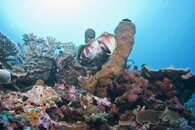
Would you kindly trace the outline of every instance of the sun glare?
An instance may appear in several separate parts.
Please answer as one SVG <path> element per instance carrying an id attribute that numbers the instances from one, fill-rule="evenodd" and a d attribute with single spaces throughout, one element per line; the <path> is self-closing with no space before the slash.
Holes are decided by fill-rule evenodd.
<path id="1" fill-rule="evenodd" d="M 77 12 L 77 11 L 81 10 L 84 5 L 85 4 L 80 2 L 82 1 L 78 0 L 40 0 L 39 3 L 40 7 L 41 7 L 46 10 L 51 12 L 52 11 L 59 13 L 64 13 L 68 14 Z M 82 2 L 84 2 L 83 0 Z"/>

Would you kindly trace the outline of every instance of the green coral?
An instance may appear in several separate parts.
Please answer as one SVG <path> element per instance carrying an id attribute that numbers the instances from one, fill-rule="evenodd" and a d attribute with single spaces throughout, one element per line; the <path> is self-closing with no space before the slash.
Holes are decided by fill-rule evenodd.
<path id="1" fill-rule="evenodd" d="M 99 121 L 104 122 L 106 122 L 108 117 L 109 117 L 109 114 L 105 112 L 99 112 L 101 113 L 96 113 L 92 114 L 88 117 L 89 116 L 84 116 L 86 121 L 88 122 L 92 121 L 93 122 Z"/>
<path id="2" fill-rule="evenodd" d="M 68 84 L 77 86 L 78 84 L 78 78 L 75 76 L 66 76 L 64 79 L 67 84 L 68 82 Z"/>

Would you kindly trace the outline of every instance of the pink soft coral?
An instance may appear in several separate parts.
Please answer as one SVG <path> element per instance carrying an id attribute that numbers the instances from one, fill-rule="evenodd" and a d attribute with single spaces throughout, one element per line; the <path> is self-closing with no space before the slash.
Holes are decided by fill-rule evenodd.
<path id="1" fill-rule="evenodd" d="M 165 92 L 172 90 L 175 88 L 172 82 L 169 78 L 165 77 L 164 76 L 163 81 L 158 80 L 155 82 L 159 87 L 160 85 L 161 90 L 163 90 Z"/>
<path id="2" fill-rule="evenodd" d="M 136 70 L 131 71 L 127 71 L 127 70 L 122 73 L 123 74 L 119 77 L 120 79 L 120 83 L 121 81 L 120 85 L 118 82 L 117 86 L 118 84 L 117 88 L 120 89 L 122 87 L 123 90 L 124 88 L 127 92 L 122 95 L 121 98 L 122 99 L 126 99 L 130 102 L 132 103 L 133 102 L 137 101 L 138 97 L 139 94 L 143 92 L 144 88 L 147 87 L 148 83 L 149 83 L 148 80 L 147 80 L 142 77 L 141 76 L 140 72 Z"/>

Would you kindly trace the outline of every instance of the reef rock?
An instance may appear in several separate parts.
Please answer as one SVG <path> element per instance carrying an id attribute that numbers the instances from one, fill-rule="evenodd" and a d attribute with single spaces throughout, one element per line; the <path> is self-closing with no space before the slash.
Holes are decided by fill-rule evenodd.
<path id="1" fill-rule="evenodd" d="M 156 70 L 152 69 L 147 66 L 143 66 L 142 71 L 142 75 L 147 78 L 155 80 L 163 77 L 168 77 L 176 79 L 180 78 L 185 79 L 187 79 L 187 77 L 189 78 L 191 77 L 190 70 L 191 69 L 176 68 L 172 66 L 168 67 L 168 68 Z"/>

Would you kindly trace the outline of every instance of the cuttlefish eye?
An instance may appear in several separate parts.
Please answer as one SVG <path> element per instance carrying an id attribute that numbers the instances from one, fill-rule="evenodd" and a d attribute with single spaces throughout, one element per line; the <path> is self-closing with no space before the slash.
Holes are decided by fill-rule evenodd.
<path id="1" fill-rule="evenodd" d="M 100 47 L 104 52 L 109 53 L 110 53 L 110 51 L 105 44 L 105 43 L 99 40 L 98 41 L 98 42 L 100 46 Z"/>

